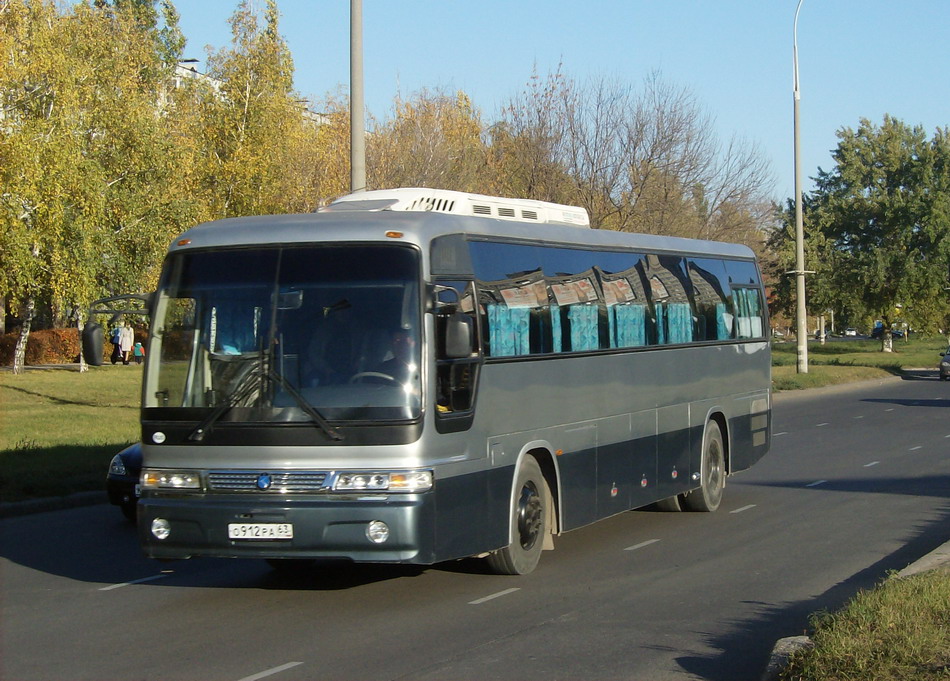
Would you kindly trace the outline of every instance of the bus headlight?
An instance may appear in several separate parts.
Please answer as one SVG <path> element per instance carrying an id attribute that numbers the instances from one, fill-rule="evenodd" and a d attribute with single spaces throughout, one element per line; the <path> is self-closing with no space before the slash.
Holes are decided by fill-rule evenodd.
<path id="1" fill-rule="evenodd" d="M 433 485 L 433 472 L 428 470 L 423 471 L 391 472 L 349 472 L 339 473 L 333 485 L 334 491 L 380 491 L 414 493 L 428 491 Z"/>
<path id="2" fill-rule="evenodd" d="M 143 469 L 140 481 L 143 489 L 200 489 L 200 477 L 197 471 L 183 470 Z"/>

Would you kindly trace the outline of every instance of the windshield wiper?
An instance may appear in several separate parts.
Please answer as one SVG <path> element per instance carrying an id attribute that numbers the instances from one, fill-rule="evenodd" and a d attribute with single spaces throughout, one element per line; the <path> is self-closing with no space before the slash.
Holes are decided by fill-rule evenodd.
<path id="1" fill-rule="evenodd" d="M 213 425 L 228 411 L 234 406 L 248 397 L 252 391 L 260 386 L 261 373 L 253 368 L 241 378 L 235 390 L 228 396 L 227 400 L 213 409 L 188 436 L 186 440 L 197 442 L 202 441 Z"/>
<path id="2" fill-rule="evenodd" d="M 304 398 L 294 386 L 275 370 L 271 368 L 268 373 L 271 379 L 277 383 L 294 399 L 297 404 L 312 420 L 321 429 L 334 441 L 340 441 L 344 439 L 342 435 L 328 423 L 326 419 Z"/>

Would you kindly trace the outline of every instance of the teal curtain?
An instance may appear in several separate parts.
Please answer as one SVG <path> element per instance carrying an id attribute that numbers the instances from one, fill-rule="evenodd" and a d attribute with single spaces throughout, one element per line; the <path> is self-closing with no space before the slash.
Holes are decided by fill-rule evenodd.
<path id="1" fill-rule="evenodd" d="M 610 306 L 608 316 L 610 331 L 611 347 L 635 347 L 644 346 L 646 339 L 645 306 L 641 304 L 622 304 Z"/>
<path id="2" fill-rule="evenodd" d="M 686 303 L 657 303 L 655 307 L 658 339 L 658 344 L 664 344 L 687 343 L 693 341 L 693 319 L 690 305 Z"/>
<path id="3" fill-rule="evenodd" d="M 739 338 L 752 338 L 761 336 L 763 329 L 761 309 L 761 301 L 757 289 L 747 288 L 740 288 L 733 291 L 738 320 Z"/>
<path id="4" fill-rule="evenodd" d="M 693 319 L 690 305 L 687 303 L 670 303 L 668 313 L 668 335 L 670 343 L 690 343 L 693 339 Z"/>
<path id="5" fill-rule="evenodd" d="M 513 356 L 530 354 L 529 334 L 530 308 L 509 308 L 503 305 L 489 304 L 487 308 L 487 312 L 489 331 L 489 355 L 494 356 Z"/>
<path id="6" fill-rule="evenodd" d="M 595 350 L 599 348 L 598 319 L 598 305 L 576 305 L 570 307 L 568 311 L 568 319 L 570 323 L 571 349 L 575 351 Z"/>

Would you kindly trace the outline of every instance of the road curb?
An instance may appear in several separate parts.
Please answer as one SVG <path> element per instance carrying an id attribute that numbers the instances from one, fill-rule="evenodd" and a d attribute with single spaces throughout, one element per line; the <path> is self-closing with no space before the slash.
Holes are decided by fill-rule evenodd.
<path id="1" fill-rule="evenodd" d="M 780 675 L 792 655 L 800 650 L 814 646 L 810 637 L 803 635 L 779 639 L 774 646 L 761 681 L 778 681 Z M 895 574 L 893 578 L 902 578 L 950 566 L 950 540 L 936 549 L 910 564 L 899 572 Z"/>
<path id="2" fill-rule="evenodd" d="M 108 502 L 107 492 L 103 491 L 94 491 L 80 492 L 61 497 L 50 497 L 16 502 L 0 503 L 0 518 L 14 517 L 49 511 L 66 509 L 99 504 Z"/>

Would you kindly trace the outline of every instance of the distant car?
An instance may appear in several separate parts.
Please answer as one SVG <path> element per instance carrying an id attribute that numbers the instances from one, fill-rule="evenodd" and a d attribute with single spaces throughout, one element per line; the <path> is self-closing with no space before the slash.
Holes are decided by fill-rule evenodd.
<path id="1" fill-rule="evenodd" d="M 139 479 L 142 466 L 141 446 L 138 442 L 124 449 L 114 456 L 110 464 L 107 476 L 107 490 L 110 503 L 119 506 L 124 516 L 130 520 L 135 521 L 139 494 Z"/>
<path id="2" fill-rule="evenodd" d="M 844 334 L 846 336 L 857 336 L 857 329 L 853 327 L 849 327 L 845 329 Z"/>
<path id="3" fill-rule="evenodd" d="M 950 379 L 950 346 L 941 356 L 941 359 L 939 365 L 939 379 L 941 381 Z"/>

